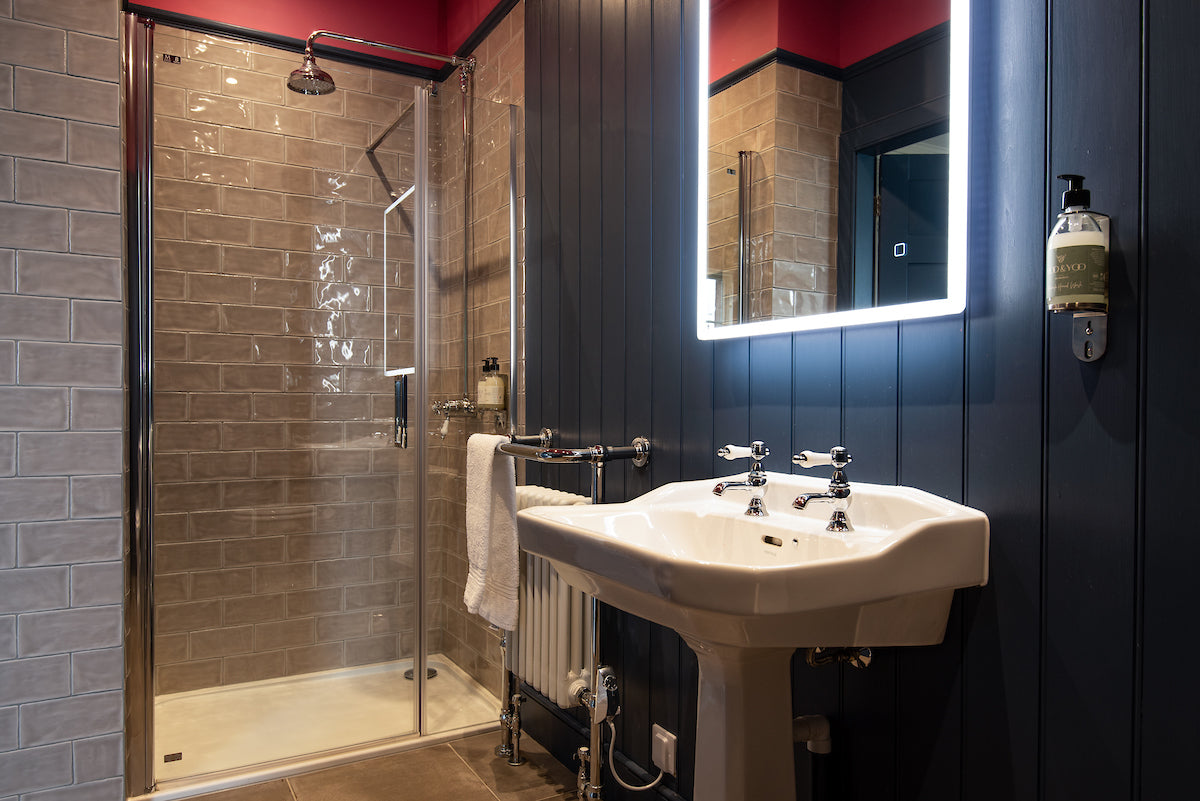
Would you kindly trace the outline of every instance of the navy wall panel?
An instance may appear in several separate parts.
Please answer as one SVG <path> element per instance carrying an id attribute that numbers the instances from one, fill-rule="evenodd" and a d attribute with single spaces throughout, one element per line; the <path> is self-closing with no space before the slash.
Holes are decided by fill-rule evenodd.
<path id="1" fill-rule="evenodd" d="M 558 116 L 562 123 L 558 133 L 558 196 L 560 203 L 560 242 L 562 258 L 559 280 L 558 321 L 560 357 L 557 365 L 560 405 L 555 424 L 561 442 L 580 443 L 580 401 L 584 367 L 575 356 L 579 351 L 579 341 L 583 329 L 580 316 L 583 300 L 581 289 L 581 206 L 586 202 L 574 188 L 579 185 L 581 170 L 585 169 L 579 160 L 581 130 L 580 121 L 581 69 L 579 55 L 580 7 L 576 4 L 566 4 L 558 7 L 557 83 L 551 88 L 557 90 Z M 586 495 L 590 490 L 590 481 L 584 470 L 569 470 L 563 477 L 563 489 Z"/>
<path id="2" fill-rule="evenodd" d="M 1045 187 L 1046 19 L 1042 4 L 1002 2 L 972 4 L 974 16 L 970 171 L 974 189 L 984 201 L 986 224 L 974 224 L 969 231 L 969 280 L 966 339 L 965 502 L 988 512 L 992 530 L 989 585 L 977 591 L 960 593 L 965 634 L 963 664 L 964 724 L 961 798 L 965 801 L 1005 801 L 1040 798 L 1040 703 L 1042 511 L 1043 347 L 1043 243 L 1046 215 Z M 1021 64 L 1021 69 L 1002 69 L 1001 64 Z"/>
<path id="3" fill-rule="evenodd" d="M 908 483 L 985 510 L 993 526 L 989 585 L 959 593 L 941 646 L 879 650 L 870 669 L 809 668 L 799 653 L 793 664 L 793 711 L 830 715 L 835 735 L 833 755 L 799 758 L 800 798 L 945 801 L 1162 798 L 1181 791 L 1197 740 L 1200 692 L 1180 679 L 1180 666 L 1200 656 L 1190 638 L 1189 570 L 1199 561 L 1192 455 L 1200 449 L 1200 430 L 1192 399 L 1200 381 L 1184 299 L 1200 293 L 1193 252 L 1177 232 L 1190 230 L 1197 163 L 1195 107 L 1177 94 L 1198 77 L 1191 46 L 1200 36 L 1200 12 L 1191 0 L 974 0 L 968 310 L 946 319 L 708 343 L 694 337 L 695 172 L 687 134 L 701 113 L 693 90 L 697 0 L 527 0 L 530 426 L 566 427 L 584 443 L 623 444 L 636 435 L 650 435 L 656 450 L 649 470 L 616 469 L 609 499 L 620 500 L 673 480 L 709 477 L 745 469 L 714 457 L 718 446 L 763 438 L 772 449 L 769 468 L 789 472 L 791 452 L 845 444 L 854 456 L 850 480 Z M 1110 353 L 1093 365 L 1080 364 L 1070 354 L 1067 317 L 1050 317 L 1042 308 L 1044 237 L 1061 191 L 1051 175 L 1069 170 L 1086 174 L 1097 208 L 1115 215 Z M 648 768 L 648 724 L 660 722 L 680 733 L 680 774 L 665 791 L 692 797 L 696 659 L 673 633 L 606 608 L 605 658 L 620 669 L 628 693 L 619 750 Z M 549 715 L 533 714 L 532 731 L 558 744 L 568 741 Z M 578 481 L 542 470 L 545 483 Z M 611 798 L 634 798 L 610 784 Z"/>
<path id="4" fill-rule="evenodd" d="M 1134 743 L 1141 760 L 1135 771 L 1135 788 L 1145 800 L 1196 793 L 1193 767 L 1200 716 L 1200 684 L 1178 666 L 1200 663 L 1200 640 L 1186 634 L 1197 608 L 1194 568 L 1200 564 L 1200 541 L 1195 520 L 1200 519 L 1200 493 L 1195 492 L 1196 453 L 1200 452 L 1200 419 L 1195 398 L 1200 391 L 1200 363 L 1183 344 L 1193 339 L 1181 299 L 1200 293 L 1200 273 L 1195 267 L 1193 196 L 1200 165 L 1194 134 L 1200 124 L 1200 105 L 1180 99 L 1175 86 L 1196 86 L 1200 71 L 1193 47 L 1200 36 L 1200 5 L 1190 0 L 1162 0 L 1146 4 L 1147 105 L 1144 170 L 1146 174 L 1143 319 L 1145 323 L 1142 472 L 1144 531 L 1144 604 L 1140 611 L 1142 625 L 1140 742 Z"/>
<path id="5" fill-rule="evenodd" d="M 1110 261 L 1111 308 L 1108 351 L 1101 362 L 1081 363 L 1070 352 L 1070 315 L 1054 315 L 1048 325 L 1045 455 L 1046 507 L 1043 681 L 1044 789 L 1048 797 L 1100 797 L 1116 788 L 1130 789 L 1132 763 L 1136 581 L 1136 432 L 1137 426 L 1139 221 L 1140 74 L 1128 66 L 1140 63 L 1141 8 L 1127 0 L 1052 0 L 1050 36 L 1049 172 L 1087 175 L 1095 208 L 1112 215 L 1114 245 Z M 1051 198 L 1060 194 L 1062 181 L 1051 181 Z M 1104 650 L 1095 653 L 1092 646 L 1103 638 Z"/>
<path id="6" fill-rule="evenodd" d="M 597 191 L 579 192 L 578 186 L 597 187 L 601 185 L 604 167 L 599 156 L 601 148 L 602 78 L 601 62 L 603 47 L 600 37 L 586 34 L 601 29 L 602 0 L 583 0 L 579 5 L 578 39 L 579 83 L 578 117 L 579 121 L 579 150 L 570 156 L 580 164 L 579 183 L 571 189 L 580 199 L 580 239 L 578 251 L 580 294 L 578 350 L 567 357 L 578 361 L 580 372 L 578 427 L 579 440 L 561 440 L 569 446 L 598 444 L 602 439 L 601 425 L 603 414 L 601 352 L 589 338 L 597 335 L 602 323 L 604 309 L 600 301 L 603 276 L 601 193 Z M 531 425 L 554 425 L 548 420 L 541 423 L 530 421 Z M 574 480 L 582 482 L 588 480 L 581 472 Z"/>

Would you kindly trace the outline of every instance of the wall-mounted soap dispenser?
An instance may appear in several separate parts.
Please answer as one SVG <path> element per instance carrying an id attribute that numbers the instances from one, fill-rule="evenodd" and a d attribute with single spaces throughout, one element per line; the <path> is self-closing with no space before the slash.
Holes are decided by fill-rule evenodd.
<path id="1" fill-rule="evenodd" d="M 506 409 L 507 403 L 507 378 L 500 373 L 500 368 L 497 357 L 488 357 L 483 360 L 482 375 L 478 383 L 477 399 L 476 408 L 480 410 L 500 411 Z"/>
<path id="2" fill-rule="evenodd" d="M 1073 312 L 1072 345 L 1075 355 L 1082 361 L 1095 361 L 1106 351 L 1109 271 L 1109 217 L 1090 210 L 1090 192 L 1083 188 L 1084 176 L 1063 173 L 1059 178 L 1068 181 L 1068 189 L 1062 195 L 1062 209 L 1050 234 L 1046 250 L 1046 302 L 1048 310 L 1054 312 Z"/>

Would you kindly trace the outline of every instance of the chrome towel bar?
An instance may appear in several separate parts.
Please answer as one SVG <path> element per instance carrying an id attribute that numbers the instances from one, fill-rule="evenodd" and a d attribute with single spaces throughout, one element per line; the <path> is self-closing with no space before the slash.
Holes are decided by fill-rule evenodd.
<path id="1" fill-rule="evenodd" d="M 587 463 L 596 464 L 619 459 L 631 459 L 636 467 L 643 467 L 648 463 L 650 452 L 650 441 L 643 437 L 636 437 L 629 446 L 614 447 L 598 445 L 585 448 L 553 448 L 546 444 L 545 429 L 542 437 L 513 437 L 512 441 L 498 443 L 496 447 L 497 452 L 527 460 L 550 464 L 563 463 Z M 518 440 L 534 440 L 538 444 L 524 444 Z"/>

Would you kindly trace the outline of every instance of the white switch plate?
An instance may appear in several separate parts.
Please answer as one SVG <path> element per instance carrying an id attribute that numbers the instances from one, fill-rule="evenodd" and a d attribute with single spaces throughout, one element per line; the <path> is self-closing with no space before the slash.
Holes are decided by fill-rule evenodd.
<path id="1" fill-rule="evenodd" d="M 652 757 L 654 764 L 668 774 L 675 775 L 676 767 L 676 746 L 677 740 L 676 735 L 668 731 L 658 724 L 654 724 L 652 730 Z"/>

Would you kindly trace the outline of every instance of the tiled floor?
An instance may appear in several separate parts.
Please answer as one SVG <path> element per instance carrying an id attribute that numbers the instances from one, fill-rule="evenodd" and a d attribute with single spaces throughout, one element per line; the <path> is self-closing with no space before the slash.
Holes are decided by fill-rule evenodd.
<path id="1" fill-rule="evenodd" d="M 575 798 L 575 775 L 526 735 L 521 741 L 522 752 L 527 761 L 520 767 L 510 767 L 503 758 L 495 756 L 494 750 L 501 737 L 497 731 L 469 738 L 251 786 L 195 797 L 194 801 L 477 801 L 558 801 Z"/>

